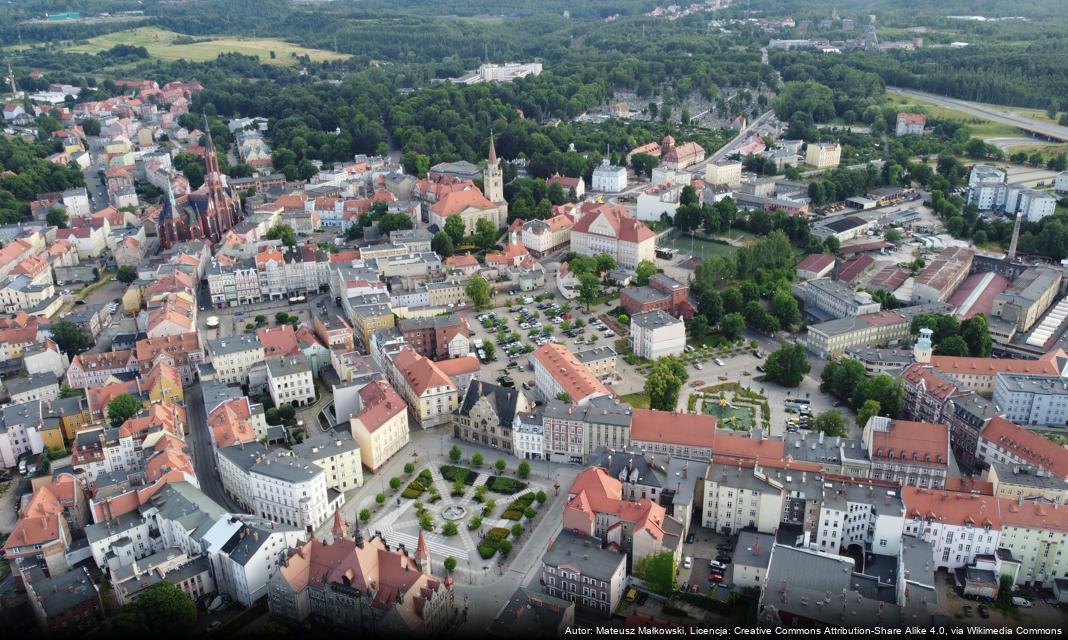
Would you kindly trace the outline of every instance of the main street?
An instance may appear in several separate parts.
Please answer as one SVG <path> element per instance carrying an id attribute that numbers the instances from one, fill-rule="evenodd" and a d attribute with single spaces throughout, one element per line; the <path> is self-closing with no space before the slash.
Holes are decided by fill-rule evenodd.
<path id="1" fill-rule="evenodd" d="M 186 412 L 189 425 L 188 440 L 192 454 L 197 478 L 204 493 L 231 512 L 243 514 L 245 510 L 241 508 L 228 496 L 223 488 L 218 471 L 204 406 L 201 385 L 198 383 L 185 389 Z"/>

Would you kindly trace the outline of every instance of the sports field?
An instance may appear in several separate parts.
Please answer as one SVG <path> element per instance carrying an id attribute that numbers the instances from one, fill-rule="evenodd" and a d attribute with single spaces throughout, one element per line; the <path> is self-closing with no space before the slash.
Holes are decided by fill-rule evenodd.
<path id="1" fill-rule="evenodd" d="M 292 65 L 299 63 L 298 56 L 306 56 L 315 62 L 345 59 L 350 56 L 322 50 L 305 48 L 278 39 L 225 37 L 213 38 L 206 36 L 193 38 L 199 42 L 183 44 L 174 44 L 174 39 L 184 37 L 179 34 L 154 27 L 143 27 L 106 34 L 68 45 L 66 50 L 88 53 L 99 53 L 120 44 L 145 47 L 151 56 L 163 61 L 186 60 L 200 62 L 213 60 L 223 53 L 236 53 L 257 57 L 265 64 Z"/>

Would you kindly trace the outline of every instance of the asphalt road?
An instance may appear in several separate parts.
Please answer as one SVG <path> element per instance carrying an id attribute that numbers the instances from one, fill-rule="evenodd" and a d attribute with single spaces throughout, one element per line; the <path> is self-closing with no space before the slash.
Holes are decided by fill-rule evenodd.
<path id="1" fill-rule="evenodd" d="M 1041 135 L 1068 142 L 1068 127 L 1036 120 L 1011 112 L 1011 107 L 1005 107 L 1005 110 L 997 109 L 969 101 L 961 100 L 918 91 L 889 87 L 888 88 L 907 97 L 928 101 L 942 107 L 954 109 L 999 123 L 1017 127 Z"/>
<path id="2" fill-rule="evenodd" d="M 197 478 L 204 493 L 228 510 L 235 513 L 242 513 L 246 511 L 238 506 L 226 493 L 221 482 L 216 463 L 203 402 L 201 386 L 197 383 L 185 389 L 185 399 L 189 424 L 189 432 L 187 440 L 189 442 Z"/>

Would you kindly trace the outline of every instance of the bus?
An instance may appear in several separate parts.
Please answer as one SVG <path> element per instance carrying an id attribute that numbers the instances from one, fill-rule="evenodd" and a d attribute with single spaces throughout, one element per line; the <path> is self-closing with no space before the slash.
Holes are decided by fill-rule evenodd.
<path id="1" fill-rule="evenodd" d="M 306 297 L 301 295 L 293 296 L 288 299 L 289 304 L 300 304 L 306 302 Z"/>

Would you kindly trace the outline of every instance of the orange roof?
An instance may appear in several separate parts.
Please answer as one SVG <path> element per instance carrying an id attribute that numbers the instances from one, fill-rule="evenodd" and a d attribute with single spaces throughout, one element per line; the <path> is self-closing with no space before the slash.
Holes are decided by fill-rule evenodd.
<path id="1" fill-rule="evenodd" d="M 1068 507 L 1062 508 L 1058 506 L 1036 501 L 1027 501 L 1019 502 L 1008 499 L 999 499 L 1001 522 L 1004 527 L 1010 526 L 1035 529 L 1061 531 L 1068 531 Z"/>
<path id="2" fill-rule="evenodd" d="M 256 266 L 261 269 L 265 267 L 269 262 L 273 261 L 280 265 L 284 263 L 282 252 L 276 249 L 266 250 L 256 255 Z"/>
<path id="3" fill-rule="evenodd" d="M 998 499 L 992 497 L 969 493 L 933 490 L 909 486 L 903 486 L 902 496 L 906 511 L 906 518 L 930 519 L 943 524 L 960 526 L 969 525 L 977 527 L 989 527 L 996 530 L 1001 530 L 1001 518 Z"/>
<path id="4" fill-rule="evenodd" d="M 955 393 L 958 387 L 951 381 L 943 377 L 935 370 L 930 367 L 920 363 L 915 363 L 906 368 L 902 377 L 906 382 L 916 385 L 922 385 L 928 395 L 944 400 Z"/>
<path id="5" fill-rule="evenodd" d="M 1062 366 L 1068 355 L 1063 349 L 1056 349 L 1035 360 L 1025 360 L 994 358 L 947 356 L 932 355 L 930 364 L 937 369 L 946 373 L 962 375 L 984 375 L 993 376 L 999 373 L 1039 374 L 1058 375 Z"/>
<path id="6" fill-rule="evenodd" d="M 119 381 L 108 383 L 100 387 L 90 388 L 86 389 L 86 396 L 88 405 L 92 413 L 96 414 L 104 411 L 108 403 L 117 397 L 124 394 L 129 394 L 137 397 L 140 393 L 141 389 L 137 380 L 133 380 L 126 382 Z"/>
<path id="7" fill-rule="evenodd" d="M 137 341 L 135 348 L 136 359 L 143 367 L 154 361 L 161 354 L 167 354 L 172 357 L 177 365 L 185 364 L 188 360 L 188 354 L 197 352 L 201 350 L 197 332 L 191 331 L 185 333 L 155 337 Z"/>
<path id="8" fill-rule="evenodd" d="M 631 427 L 631 439 L 643 442 L 656 442 L 695 447 L 712 448 L 716 441 L 716 416 L 659 411 L 648 409 L 634 409 Z"/>
<path id="9" fill-rule="evenodd" d="M 4 548 L 9 551 L 21 546 L 43 544 L 58 539 L 60 535 L 60 518 L 63 507 L 49 487 L 41 487 L 32 496 L 25 510 L 21 513 L 14 529 L 4 544 Z"/>
<path id="10" fill-rule="evenodd" d="M 592 396 L 599 395 L 610 395 L 609 390 L 563 345 L 552 343 L 548 343 L 539 347 L 533 352 L 533 356 L 558 384 L 570 397 L 573 402 L 580 402 Z"/>
<path id="11" fill-rule="evenodd" d="M 920 463 L 945 466 L 948 464 L 949 449 L 948 427 L 942 424 L 897 420 L 891 420 L 889 426 L 889 430 L 884 431 L 876 429 L 872 432 L 870 456 L 874 459 L 899 460 L 904 463 Z"/>
<path id="12" fill-rule="evenodd" d="M 622 486 L 620 481 L 608 475 L 606 471 L 598 466 L 586 469 L 577 475 L 568 492 L 573 497 L 565 506 L 564 512 L 565 526 L 571 520 L 577 519 L 592 523 L 598 514 L 611 514 L 616 516 L 619 521 L 633 523 L 635 530 L 646 530 L 655 540 L 663 540 L 664 536 L 663 522 L 667 515 L 664 507 L 645 498 L 638 501 L 622 500 Z"/>
<path id="13" fill-rule="evenodd" d="M 597 219 L 604 219 L 613 229 L 612 235 L 620 241 L 635 243 L 640 243 L 654 238 L 655 234 L 641 222 L 632 217 L 626 209 L 619 205 L 612 205 L 602 204 L 593 207 L 575 223 L 572 232 L 591 233 L 590 228 Z"/>
<path id="14" fill-rule="evenodd" d="M 422 396 L 429 388 L 447 386 L 455 390 L 455 386 L 446 374 L 438 367 L 436 363 L 418 354 L 414 351 L 406 347 L 399 352 L 394 358 L 394 365 L 417 396 Z"/>
<path id="15" fill-rule="evenodd" d="M 189 455 L 185 453 L 183 444 L 179 441 L 168 439 L 165 447 L 152 455 L 146 463 L 145 468 L 146 476 L 150 482 L 155 482 L 171 471 L 180 471 L 190 475 L 195 475 L 194 467 Z"/>
<path id="16" fill-rule="evenodd" d="M 1039 468 L 1047 470 L 1062 479 L 1068 479 L 1068 450 L 1025 428 L 1020 427 L 1002 416 L 995 416 L 989 420 L 981 432 L 981 438 Z"/>
<path id="17" fill-rule="evenodd" d="M 154 405 L 140 415 L 129 419 L 118 428 L 118 438 L 131 437 L 137 434 L 147 433 L 157 427 L 175 436 L 180 437 L 184 434 L 184 425 L 186 421 L 186 413 L 183 407 L 165 401 Z"/>
<path id="18" fill-rule="evenodd" d="M 283 325 L 271 328 L 262 328 L 257 331 L 257 335 L 264 349 L 265 357 L 277 357 L 298 355 L 300 351 L 295 331 L 291 325 Z"/>
<path id="19" fill-rule="evenodd" d="M 239 397 L 228 401 L 216 407 L 208 417 L 208 423 L 216 443 L 217 448 L 223 448 L 243 443 L 256 441 L 256 434 L 249 420 L 250 414 L 247 398 Z"/>
<path id="20" fill-rule="evenodd" d="M 363 410 L 353 418 L 358 420 L 368 432 L 372 433 L 399 413 L 407 411 L 406 403 L 389 384 L 381 380 L 377 380 L 364 386 L 358 392 L 361 398 Z"/>
<path id="21" fill-rule="evenodd" d="M 496 208 L 495 204 L 488 200 L 477 187 L 471 186 L 462 190 L 452 191 L 446 194 L 430 206 L 430 211 L 444 217 L 457 213 L 469 207 L 483 210 Z"/>
<path id="22" fill-rule="evenodd" d="M 466 254 L 462 255 L 454 255 L 449 257 L 444 260 L 443 264 L 448 267 L 478 266 L 478 262 L 475 256 L 470 254 Z"/>
<path id="23" fill-rule="evenodd" d="M 472 355 L 468 356 L 443 360 L 436 362 L 437 367 L 446 375 L 451 377 L 480 371 L 481 364 L 477 358 Z"/>

